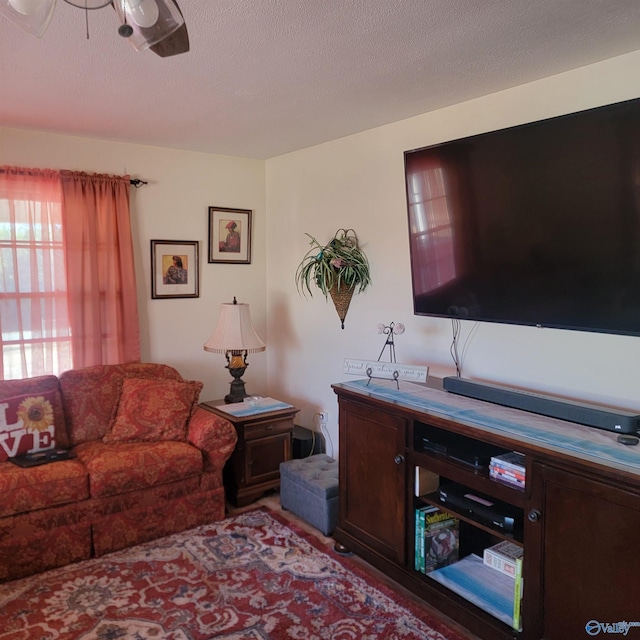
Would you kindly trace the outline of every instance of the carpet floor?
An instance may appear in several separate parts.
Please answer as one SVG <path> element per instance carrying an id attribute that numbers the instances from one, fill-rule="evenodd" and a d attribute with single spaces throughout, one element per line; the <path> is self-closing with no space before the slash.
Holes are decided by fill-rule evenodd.
<path id="1" fill-rule="evenodd" d="M 217 522 L 94 559 L 0 585 L 0 640 L 206 640 L 213 638 L 236 640 L 400 640 L 464 640 L 461 636 L 364 571 L 349 558 L 342 558 L 323 546 L 316 538 L 269 509 L 262 507 Z"/>

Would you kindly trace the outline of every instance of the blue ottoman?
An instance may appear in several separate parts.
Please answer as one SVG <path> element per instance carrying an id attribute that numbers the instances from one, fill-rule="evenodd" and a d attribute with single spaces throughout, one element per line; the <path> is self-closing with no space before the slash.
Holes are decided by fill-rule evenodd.
<path id="1" fill-rule="evenodd" d="M 306 458 L 287 461 L 280 464 L 280 496 L 282 508 L 292 512 L 319 530 L 325 535 L 329 535 L 334 530 L 337 523 L 338 509 L 338 462 L 326 454 L 317 454 Z"/>

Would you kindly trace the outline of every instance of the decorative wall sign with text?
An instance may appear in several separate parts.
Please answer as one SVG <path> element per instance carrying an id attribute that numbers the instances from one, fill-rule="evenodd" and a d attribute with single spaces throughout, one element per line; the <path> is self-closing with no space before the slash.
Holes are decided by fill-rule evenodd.
<path id="1" fill-rule="evenodd" d="M 392 362 L 386 362 L 352 359 L 344 359 L 344 374 L 359 375 L 366 376 L 370 378 L 380 378 L 396 380 L 403 380 L 415 382 L 426 383 L 429 369 L 427 366 L 413 365 L 408 365 Z"/>

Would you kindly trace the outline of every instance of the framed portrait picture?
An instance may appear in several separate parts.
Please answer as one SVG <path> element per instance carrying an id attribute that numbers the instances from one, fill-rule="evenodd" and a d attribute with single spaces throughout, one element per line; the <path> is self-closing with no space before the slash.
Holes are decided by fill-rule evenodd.
<path id="1" fill-rule="evenodd" d="M 251 255 L 252 211 L 250 210 L 216 207 L 210 206 L 209 211 L 209 246 L 208 263 L 230 263 L 251 264 Z"/>
<path id="2" fill-rule="evenodd" d="M 152 299 L 194 297 L 199 297 L 199 241 L 190 241 L 151 240 L 151 249 Z"/>

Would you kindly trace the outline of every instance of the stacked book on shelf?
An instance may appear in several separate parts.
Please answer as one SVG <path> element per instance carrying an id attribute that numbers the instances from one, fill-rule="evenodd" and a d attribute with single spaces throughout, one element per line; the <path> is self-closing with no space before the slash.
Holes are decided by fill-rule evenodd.
<path id="1" fill-rule="evenodd" d="M 483 550 L 483 561 L 485 565 L 496 571 L 508 577 L 512 580 L 513 604 L 513 616 L 512 627 L 521 631 L 521 602 L 523 591 L 523 581 L 522 572 L 524 551 L 523 547 L 508 541 L 504 541 Z"/>
<path id="2" fill-rule="evenodd" d="M 426 505 L 415 510 L 415 570 L 426 574 L 457 561 L 459 556 L 458 546 L 459 534 L 459 522 L 457 518 L 435 506 Z"/>
<path id="3" fill-rule="evenodd" d="M 522 565 L 522 560 L 524 551 L 523 547 L 509 541 L 503 541 L 491 547 L 484 549 L 483 556 L 484 564 L 513 578 L 521 577 Z"/>
<path id="4" fill-rule="evenodd" d="M 490 477 L 495 480 L 499 481 L 524 491 L 525 483 L 525 456 L 517 452 L 510 452 L 491 457 L 489 468 Z"/>

